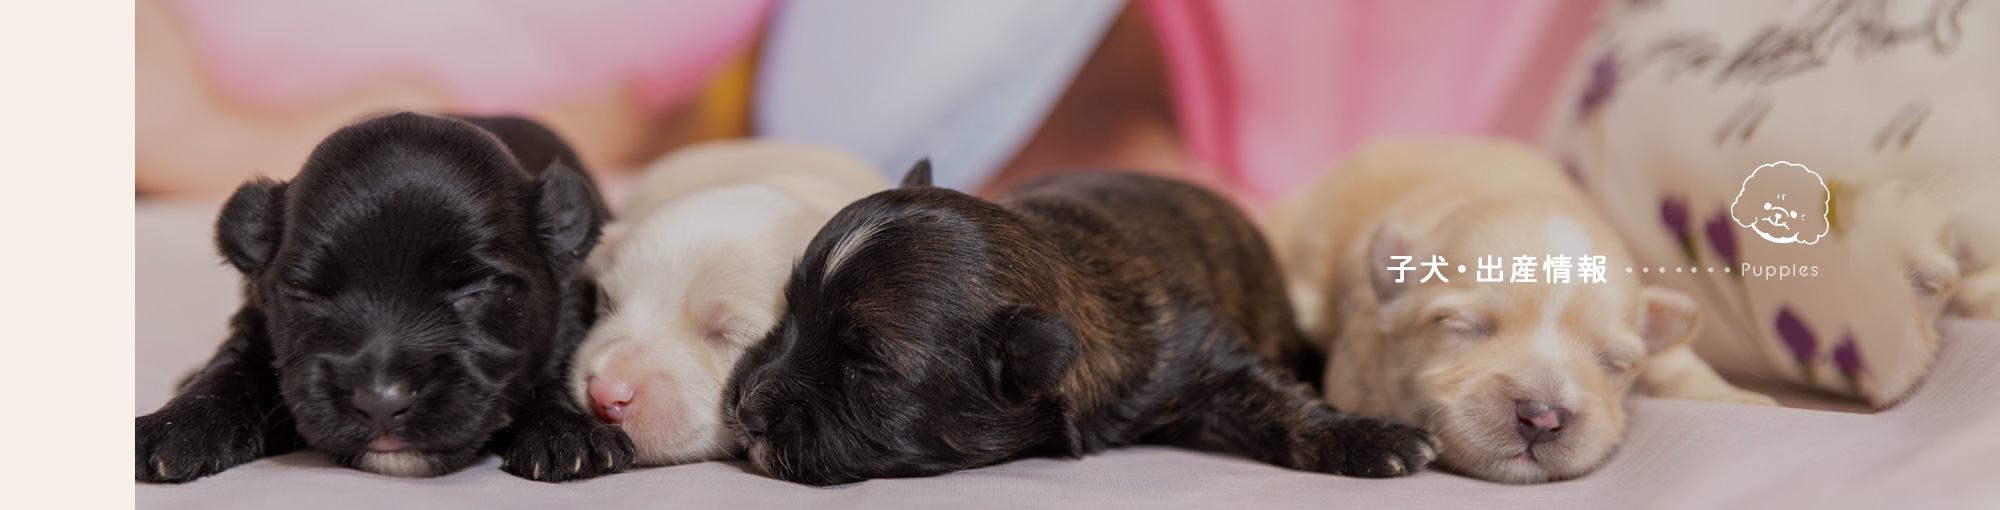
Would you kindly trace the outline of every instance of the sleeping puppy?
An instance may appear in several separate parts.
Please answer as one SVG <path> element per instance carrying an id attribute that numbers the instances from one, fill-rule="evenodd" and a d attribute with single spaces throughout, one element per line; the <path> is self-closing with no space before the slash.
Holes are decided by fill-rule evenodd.
<path id="1" fill-rule="evenodd" d="M 136 419 L 137 480 L 149 482 L 185 482 L 300 445 L 325 452 L 342 465 L 387 475 L 429 478 L 474 465 L 485 446 L 501 454 L 505 472 L 544 482 L 586 478 L 622 470 L 635 454 L 623 432 L 598 422 L 566 396 L 566 362 L 594 318 L 596 288 L 580 276 L 583 259 L 595 243 L 606 212 L 576 157 L 554 133 L 531 121 L 509 118 L 450 118 L 403 112 L 362 121 L 338 130 L 319 145 L 290 183 L 259 179 L 243 185 L 225 205 L 217 222 L 217 244 L 223 256 L 245 276 L 245 300 L 216 356 L 159 411 Z"/>
<path id="2" fill-rule="evenodd" d="M 1191 185 L 1131 174 L 1094 173 L 1056 175 L 1016 189 L 999 204 L 929 185 L 929 164 L 920 162 L 899 188 L 864 198 L 838 213 L 812 241 L 785 286 L 788 308 L 773 331 L 741 359 L 724 395 L 724 409 L 756 466 L 779 478 L 818 486 L 877 478 L 937 475 L 1033 455 L 1076 457 L 1121 445 L 1217 438 L 1259 460 L 1296 469 L 1365 477 L 1399 476 L 1419 470 L 1436 456 L 1433 436 L 1400 420 L 1358 416 L 1333 409 L 1272 359 L 1299 354 L 1304 342 L 1294 325 L 1277 268 L 1256 229 L 1229 202 Z"/>
<path id="3" fill-rule="evenodd" d="M 721 392 L 738 356 L 774 326 L 783 307 L 782 288 L 794 260 L 829 217 L 842 206 L 888 186 L 872 166 L 838 149 L 795 143 L 763 142 L 715 142 L 685 149 L 661 160 L 648 171 L 620 216 L 637 222 L 608 225 L 606 240 L 589 262 L 589 271 L 605 290 L 604 313 L 579 350 L 569 380 L 574 398 L 609 423 L 620 425 L 636 444 L 638 465 L 663 465 L 734 456 L 741 448 L 722 423 Z"/>
<path id="4" fill-rule="evenodd" d="M 734 185 L 753 184 L 776 189 L 804 200 L 819 208 L 836 211 L 857 199 L 889 187 L 875 166 L 840 148 L 805 142 L 751 140 L 726 140 L 697 144 L 676 151 L 654 162 L 639 179 L 632 194 L 626 200 L 618 217 L 635 221 L 663 205 L 695 192 Z M 616 230 L 620 224 L 614 223 L 607 230 Z"/>
<path id="5" fill-rule="evenodd" d="M 1638 384 L 1661 396 L 1772 405 L 1771 398 L 1732 387 L 1686 347 L 1697 323 L 1697 305 L 1684 294 L 1645 285 L 1622 270 L 1632 262 L 1619 237 L 1547 159 L 1529 149 L 1505 142 L 1424 143 L 1384 143 L 1368 146 L 1314 188 L 1282 205 L 1271 218 L 1272 239 L 1305 331 L 1330 358 L 1325 371 L 1326 395 L 1335 405 L 1358 412 L 1391 414 L 1418 422 L 1439 435 L 1446 445 L 1441 465 L 1476 477 L 1511 483 L 1531 483 L 1579 477 L 1602 463 L 1622 438 L 1625 416 L 1621 401 Z M 1539 262 L 1548 256 L 1605 256 L 1604 282 L 1587 282 L 1572 274 L 1567 283 L 1553 283 Z M 1535 283 L 1514 282 L 1513 271 L 1460 273 L 1456 267 L 1496 261 L 1511 269 L 1517 256 L 1535 256 Z M 1403 255 L 1418 263 L 1432 262 L 1431 255 L 1444 257 L 1438 279 L 1417 263 L 1400 283 L 1389 269 Z M 1482 276 L 1499 276 L 1507 281 L 1477 281 Z"/>

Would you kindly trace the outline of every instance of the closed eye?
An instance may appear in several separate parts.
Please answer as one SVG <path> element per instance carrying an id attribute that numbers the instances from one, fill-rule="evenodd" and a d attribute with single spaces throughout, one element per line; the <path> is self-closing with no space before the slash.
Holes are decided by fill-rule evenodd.
<path id="1" fill-rule="evenodd" d="M 279 296 L 294 302 L 316 302 L 325 299 L 328 293 L 315 290 L 313 286 L 291 281 L 280 281 L 273 285 L 272 291 L 274 295 Z"/>
<path id="2" fill-rule="evenodd" d="M 451 307 L 460 312 L 466 312 L 471 310 L 491 295 L 505 291 L 507 287 L 503 278 L 495 277 L 481 280 L 461 287 L 449 297 Z"/>
<path id="3" fill-rule="evenodd" d="M 711 349 L 720 350 L 724 350 L 729 348 L 734 345 L 735 333 L 725 329 L 723 330 L 711 330 L 706 332 L 705 336 L 705 340 Z"/>
<path id="4" fill-rule="evenodd" d="M 1444 316 L 1437 319 L 1438 324 L 1445 329 L 1459 332 L 1470 333 L 1477 333 L 1479 328 L 1476 324 L 1463 318 L 1452 316 Z"/>
<path id="5" fill-rule="evenodd" d="M 870 348 L 871 344 L 869 335 L 873 333 L 865 328 L 850 325 L 840 329 L 836 337 L 843 352 L 842 364 L 867 376 L 888 376 L 897 372 L 892 365 Z"/>
<path id="6" fill-rule="evenodd" d="M 706 342 L 712 350 L 729 350 L 741 345 L 746 345 L 753 336 L 762 332 L 751 332 L 750 322 L 733 314 L 731 308 L 725 305 L 718 305 L 709 313 L 704 333 Z"/>
<path id="7" fill-rule="evenodd" d="M 1453 308 L 1445 310 L 1434 315 L 1432 320 L 1437 326 L 1450 333 L 1471 337 L 1482 338 L 1491 336 L 1493 329 L 1492 324 L 1470 310 Z"/>
<path id="8" fill-rule="evenodd" d="M 888 369 L 888 365 L 878 359 L 871 356 L 867 353 L 849 349 L 841 364 L 850 371 L 869 376 L 882 376 L 894 372 Z"/>
<path id="9" fill-rule="evenodd" d="M 324 297 L 320 294 L 299 286 L 288 286 L 281 287 L 281 292 L 286 296 L 294 299 L 307 300 L 318 299 Z"/>
<path id="10" fill-rule="evenodd" d="M 845 379 L 850 384 L 850 388 L 854 388 L 851 383 L 863 380 L 882 380 L 889 375 L 884 371 L 878 363 L 859 357 L 852 357 L 841 363 L 841 372 Z"/>
<path id="11" fill-rule="evenodd" d="M 871 332 L 864 328 L 850 325 L 839 329 L 835 337 L 839 344 L 863 356 L 868 355 L 864 350 L 869 344 Z"/>
<path id="12" fill-rule="evenodd" d="M 460 312 L 467 312 L 473 309 L 478 303 L 484 291 L 469 291 L 459 293 L 454 296 L 451 302 L 451 306 L 456 310 Z"/>
<path id="13" fill-rule="evenodd" d="M 1619 375 L 1624 374 L 1632 370 L 1636 364 L 1634 357 L 1627 354 L 1611 351 L 1601 352 L 1598 358 L 1601 367 L 1608 373 L 1614 375 Z"/>

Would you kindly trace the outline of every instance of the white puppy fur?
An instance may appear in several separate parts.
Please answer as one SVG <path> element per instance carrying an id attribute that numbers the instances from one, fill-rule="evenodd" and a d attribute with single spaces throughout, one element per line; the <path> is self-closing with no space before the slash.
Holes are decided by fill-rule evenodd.
<path id="1" fill-rule="evenodd" d="M 637 465 L 665 465 L 728 457 L 739 452 L 720 415 L 720 395 L 738 357 L 771 328 L 784 308 L 781 289 L 796 258 L 828 218 L 842 206 L 888 186 L 870 165 L 840 150 L 808 144 L 734 141 L 702 144 L 669 155 L 650 167 L 587 266 L 604 291 L 600 317 L 573 360 L 571 381 L 574 398 L 600 416 L 623 427 L 638 448 Z"/>
<path id="2" fill-rule="evenodd" d="M 1720 378 L 1686 346 L 1698 321 L 1695 301 L 1673 290 L 1640 285 L 1638 275 L 1623 274 L 1632 260 L 1619 237 L 1546 157 L 1519 145 L 1500 142 L 1439 142 L 1435 143 L 1379 143 L 1364 148 L 1315 187 L 1281 205 L 1270 219 L 1270 232 L 1304 330 L 1329 358 L 1324 381 L 1329 401 L 1347 412 L 1395 415 L 1427 427 L 1444 441 L 1443 467 L 1481 478 L 1512 483 L 1530 483 L 1579 477 L 1602 463 L 1623 437 L 1625 396 L 1636 386 L 1663 396 L 1775 406 L 1769 397 L 1735 388 Z M 1610 268 L 1603 283 L 1547 283 L 1539 261 L 1549 255 L 1604 255 Z M 1477 282 L 1479 258 L 1498 257 L 1506 269 L 1523 255 L 1537 258 L 1537 283 Z M 1394 282 L 1392 255 L 1414 257 L 1403 283 Z M 1420 283 L 1434 254 L 1447 259 L 1438 279 Z"/>

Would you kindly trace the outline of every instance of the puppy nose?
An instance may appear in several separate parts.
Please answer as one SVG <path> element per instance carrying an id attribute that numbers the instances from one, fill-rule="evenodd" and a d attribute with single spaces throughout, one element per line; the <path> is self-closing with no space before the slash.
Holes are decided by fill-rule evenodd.
<path id="1" fill-rule="evenodd" d="M 633 400 L 634 392 L 628 384 L 613 378 L 602 376 L 592 376 L 587 381 L 588 391 L 594 410 L 598 417 L 611 424 L 622 424 L 626 409 Z"/>
<path id="2" fill-rule="evenodd" d="M 766 414 L 760 410 L 747 406 L 740 406 L 736 414 L 739 425 L 746 435 L 753 439 L 761 438 L 767 431 L 769 424 Z"/>
<path id="3" fill-rule="evenodd" d="M 1557 440 L 1571 418 L 1570 410 L 1558 407 L 1552 407 L 1543 401 L 1517 401 L 1515 408 L 1517 419 L 1516 429 L 1520 436 L 1531 444 L 1537 444 Z"/>
<path id="4" fill-rule="evenodd" d="M 386 433 L 404 422 L 413 400 L 411 393 L 396 385 L 356 388 L 352 403 L 354 407 L 382 433 Z"/>

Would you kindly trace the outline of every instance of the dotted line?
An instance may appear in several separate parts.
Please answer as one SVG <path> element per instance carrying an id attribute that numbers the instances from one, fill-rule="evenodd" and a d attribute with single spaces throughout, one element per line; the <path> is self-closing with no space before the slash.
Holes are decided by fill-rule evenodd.
<path id="1" fill-rule="evenodd" d="M 1701 273 L 1703 268 L 1695 267 L 1675 267 L 1672 272 L 1679 273 Z M 1662 267 L 1655 268 L 1651 267 L 1638 268 L 1640 273 L 1649 273 L 1653 272 L 1666 273 L 1668 268 Z M 1726 273 L 1731 273 L 1732 268 L 1724 266 L 1721 272 Z M 1712 273 L 1717 272 L 1715 267 L 1708 267 L 1705 272 Z M 1630 273 L 1634 272 L 1634 267 L 1627 267 L 1625 272 Z M 1463 272 L 1463 266 L 1460 266 L 1461 272 Z"/>

